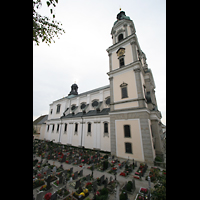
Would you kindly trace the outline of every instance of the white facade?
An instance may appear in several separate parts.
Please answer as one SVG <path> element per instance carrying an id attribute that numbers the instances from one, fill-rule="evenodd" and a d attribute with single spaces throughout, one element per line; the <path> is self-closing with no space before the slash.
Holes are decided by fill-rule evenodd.
<path id="1" fill-rule="evenodd" d="M 110 151 L 109 122 L 110 122 L 108 113 L 109 109 L 109 105 L 106 104 L 106 100 L 110 97 L 110 89 L 109 85 L 88 92 L 77 95 L 70 95 L 61 99 L 54 101 L 50 106 L 48 118 L 46 122 L 46 128 L 44 136 L 44 139 L 49 140 L 55 140 L 55 142 L 60 142 L 64 144 L 69 144 L 75 146 L 84 146 L 85 148 L 98 149 L 105 151 Z M 85 114 L 83 114 L 81 106 L 84 102 L 86 106 Z M 104 124 L 107 123 L 108 127 L 108 132 L 104 134 Z M 96 101 L 101 105 L 93 107 L 91 103 Z M 61 111 L 57 112 L 57 106 L 60 105 L 60 110 Z M 78 107 L 72 111 L 72 106 Z M 87 130 L 90 122 L 90 132 Z M 99 108 L 99 111 L 95 110 Z M 75 129 L 77 125 L 77 131 Z M 74 115 L 72 114 L 74 111 Z"/>

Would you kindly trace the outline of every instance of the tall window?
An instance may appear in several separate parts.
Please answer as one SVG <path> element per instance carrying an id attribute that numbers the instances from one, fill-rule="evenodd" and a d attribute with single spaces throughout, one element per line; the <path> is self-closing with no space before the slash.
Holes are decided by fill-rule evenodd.
<path id="1" fill-rule="evenodd" d="M 67 123 L 65 123 L 64 132 L 68 131 L 67 130 Z"/>
<path id="2" fill-rule="evenodd" d="M 125 153 L 131 153 L 132 155 L 132 144 L 130 143 L 125 143 Z"/>
<path id="3" fill-rule="evenodd" d="M 49 130 L 49 125 L 47 125 L 47 133 Z"/>
<path id="4" fill-rule="evenodd" d="M 130 125 L 124 125 L 124 137 L 131 137 L 130 129 Z"/>
<path id="5" fill-rule="evenodd" d="M 58 104 L 57 107 L 56 113 L 60 113 L 60 106 L 62 105 Z"/>
<path id="6" fill-rule="evenodd" d="M 128 97 L 127 86 L 128 84 L 123 82 L 120 86 L 121 88 L 122 99 L 123 98 L 127 98 Z"/>
<path id="7" fill-rule="evenodd" d="M 78 123 L 76 123 L 75 126 L 75 132 L 78 132 Z"/>
<path id="8" fill-rule="evenodd" d="M 52 133 L 54 130 L 54 123 L 52 126 Z"/>
<path id="9" fill-rule="evenodd" d="M 108 133 L 108 123 L 104 123 L 104 133 Z"/>
<path id="10" fill-rule="evenodd" d="M 88 123 L 88 133 L 91 133 L 91 123 Z"/>
<path id="11" fill-rule="evenodd" d="M 123 57 L 119 59 L 120 64 L 120 68 L 124 66 L 125 65 L 124 62 L 124 57 Z"/>
<path id="12" fill-rule="evenodd" d="M 123 41 L 123 34 L 120 34 L 118 37 L 118 41 L 119 43 L 122 39 Z"/>
<path id="13" fill-rule="evenodd" d="M 57 124 L 57 133 L 59 130 L 59 124 Z"/>

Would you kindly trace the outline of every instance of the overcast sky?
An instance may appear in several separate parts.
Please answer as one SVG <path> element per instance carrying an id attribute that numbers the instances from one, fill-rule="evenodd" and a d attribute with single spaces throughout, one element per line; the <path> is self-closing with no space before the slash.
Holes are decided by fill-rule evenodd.
<path id="1" fill-rule="evenodd" d="M 71 89 L 71 85 L 76 81 L 78 87 L 78 93 L 80 93 L 100 87 L 108 85 L 109 81 L 107 73 L 109 70 L 109 58 L 106 49 L 112 45 L 111 30 L 114 23 L 120 7 L 133 22 L 135 26 L 138 39 L 142 51 L 146 54 L 148 66 L 152 71 L 156 87 L 155 91 L 158 107 L 162 115 L 162 123 L 166 124 L 166 0 L 100 0 L 59 0 L 57 5 L 54 9 L 56 20 L 62 23 L 62 28 L 67 32 L 59 36 L 61 38 L 54 37 L 55 42 L 49 46 L 45 43 L 41 43 L 37 47 L 33 41 L 33 120 L 44 114 L 49 114 L 49 104 L 56 100 L 68 95 Z M 46 5 L 46 0 L 39 10 L 40 15 L 51 16 L 50 9 Z"/>

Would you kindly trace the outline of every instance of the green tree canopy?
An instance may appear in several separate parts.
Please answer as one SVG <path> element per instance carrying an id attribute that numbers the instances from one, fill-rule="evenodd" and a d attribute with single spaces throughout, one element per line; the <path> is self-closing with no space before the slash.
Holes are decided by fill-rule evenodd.
<path id="1" fill-rule="evenodd" d="M 41 16 L 38 12 L 38 10 L 42 5 L 42 4 L 41 0 L 33 0 L 33 41 L 36 42 L 37 45 L 39 45 L 40 41 L 38 40 L 42 39 L 41 40 L 49 45 L 51 42 L 52 40 L 55 44 L 55 42 L 53 39 L 54 35 L 58 37 L 58 33 L 59 34 L 65 33 L 64 29 L 60 28 L 59 25 L 63 26 L 62 25 L 61 23 L 55 20 L 55 15 L 52 8 L 55 7 L 56 7 L 56 3 L 58 3 L 58 0 L 52 0 L 46 1 L 46 4 L 49 8 L 50 6 L 50 13 L 52 14 L 53 18 L 54 19 L 51 19 L 45 16 Z"/>

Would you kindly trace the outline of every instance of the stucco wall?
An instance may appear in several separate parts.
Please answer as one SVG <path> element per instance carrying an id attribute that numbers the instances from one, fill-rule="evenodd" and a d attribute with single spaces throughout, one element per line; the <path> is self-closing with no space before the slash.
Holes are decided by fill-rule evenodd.
<path id="1" fill-rule="evenodd" d="M 116 132 L 117 151 L 117 156 L 125 158 L 133 159 L 144 162 L 143 148 L 141 134 L 140 124 L 140 120 L 138 119 L 131 119 L 125 120 L 115 120 Z M 131 138 L 128 138 L 124 137 L 124 125 L 130 125 Z M 125 153 L 125 142 L 130 142 L 132 145 L 132 154 L 128 153 Z"/>

